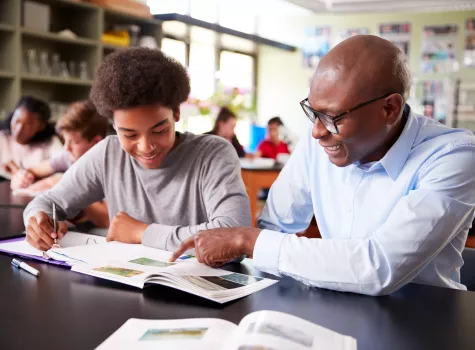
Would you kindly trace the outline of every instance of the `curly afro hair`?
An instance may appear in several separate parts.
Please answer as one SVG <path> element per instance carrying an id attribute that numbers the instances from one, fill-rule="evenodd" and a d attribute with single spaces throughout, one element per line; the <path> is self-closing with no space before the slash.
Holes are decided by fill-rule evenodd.
<path id="1" fill-rule="evenodd" d="M 158 104 L 170 108 L 177 114 L 180 104 L 186 100 L 190 92 L 190 82 L 185 68 L 177 61 L 165 55 L 161 51 L 144 48 L 130 48 L 115 52 L 107 56 L 99 67 L 90 94 L 90 98 L 101 115 L 111 119 L 115 110 L 132 108 L 141 106 Z"/>

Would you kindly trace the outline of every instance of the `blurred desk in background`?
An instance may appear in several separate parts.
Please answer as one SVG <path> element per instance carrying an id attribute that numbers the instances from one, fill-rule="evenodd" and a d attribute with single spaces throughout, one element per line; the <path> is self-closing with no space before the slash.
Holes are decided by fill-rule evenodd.
<path id="1" fill-rule="evenodd" d="M 257 227 L 258 194 L 260 189 L 266 188 L 269 189 L 275 181 L 283 167 L 282 165 L 276 165 L 272 167 L 259 168 L 257 167 L 250 167 L 242 166 L 241 171 L 242 177 L 250 200 L 250 204 L 252 223 L 253 227 Z"/>
<path id="2" fill-rule="evenodd" d="M 6 207 L 10 208 L 14 207 L 19 208 L 25 208 L 33 198 L 28 196 L 14 196 L 10 188 L 10 181 L 0 181 L 0 207 Z"/>

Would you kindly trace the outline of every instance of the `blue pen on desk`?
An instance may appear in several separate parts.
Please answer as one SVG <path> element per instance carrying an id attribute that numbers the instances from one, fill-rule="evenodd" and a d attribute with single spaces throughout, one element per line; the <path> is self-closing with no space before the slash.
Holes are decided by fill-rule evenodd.
<path id="1" fill-rule="evenodd" d="M 20 268 L 36 276 L 39 276 L 39 271 L 34 268 L 30 266 L 24 262 L 18 259 L 13 259 L 11 263 L 14 266 L 18 268 Z"/>
<path id="2" fill-rule="evenodd" d="M 176 259 L 179 260 L 184 260 L 196 257 L 193 255 L 189 254 L 187 255 L 183 255 Z"/>

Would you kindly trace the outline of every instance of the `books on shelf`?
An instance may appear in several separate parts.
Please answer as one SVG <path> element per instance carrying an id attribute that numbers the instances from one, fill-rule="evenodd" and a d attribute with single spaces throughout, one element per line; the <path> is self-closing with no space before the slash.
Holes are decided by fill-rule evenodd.
<path id="1" fill-rule="evenodd" d="M 354 338 L 340 334 L 292 315 L 273 311 L 258 311 L 245 316 L 238 325 L 225 320 L 217 319 L 146 320 L 136 319 L 130 319 L 100 345 L 95 350 L 148 349 L 163 349 L 186 350 L 191 349 L 198 350 L 202 349 L 235 350 L 307 350 L 314 349 L 337 350 L 357 350 L 357 343 Z"/>
<path id="2" fill-rule="evenodd" d="M 165 251 L 144 246 L 140 244 L 128 244 L 117 242 L 106 242 L 104 237 L 70 232 L 59 242 L 60 248 L 51 249 L 45 253 L 32 247 L 22 238 L 0 242 L 0 252 L 12 254 L 70 267 L 72 271 L 141 288 L 155 284 L 171 287 L 219 303 L 225 303 L 249 295 L 272 285 L 278 281 L 261 277 L 235 273 L 221 269 L 214 269 L 198 262 L 194 257 L 187 255 L 180 257 L 177 262 L 169 263 L 172 252 Z"/>

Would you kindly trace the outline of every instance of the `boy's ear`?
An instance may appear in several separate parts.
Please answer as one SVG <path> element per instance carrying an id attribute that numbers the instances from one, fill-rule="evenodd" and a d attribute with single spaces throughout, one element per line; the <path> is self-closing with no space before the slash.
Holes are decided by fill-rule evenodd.
<path id="1" fill-rule="evenodd" d="M 96 135 L 92 140 L 92 142 L 94 145 L 98 143 L 102 140 L 103 140 L 102 136 L 98 135 Z"/>
<path id="2" fill-rule="evenodd" d="M 177 107 L 179 108 L 175 111 L 174 112 L 174 116 L 175 122 L 179 122 L 180 120 L 181 111 L 180 113 L 180 107 Z"/>

